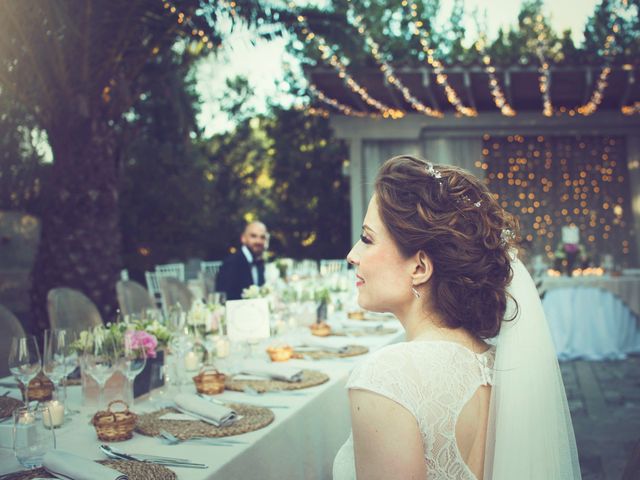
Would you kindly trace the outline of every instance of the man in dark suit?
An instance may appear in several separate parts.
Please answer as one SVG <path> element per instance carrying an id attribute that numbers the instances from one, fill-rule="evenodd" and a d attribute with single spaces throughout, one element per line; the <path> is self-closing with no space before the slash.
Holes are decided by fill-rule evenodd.
<path id="1" fill-rule="evenodd" d="M 262 222 L 255 221 L 246 225 L 240 239 L 241 243 L 240 249 L 226 258 L 218 274 L 216 290 L 225 291 L 228 300 L 240 299 L 243 289 L 255 284 L 261 287 L 264 283 L 264 262 L 262 257 L 266 247 L 268 235 L 266 226 Z"/>

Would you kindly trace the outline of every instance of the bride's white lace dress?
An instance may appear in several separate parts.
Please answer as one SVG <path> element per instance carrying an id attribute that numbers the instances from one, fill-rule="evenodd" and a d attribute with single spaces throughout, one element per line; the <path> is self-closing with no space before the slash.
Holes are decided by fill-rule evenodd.
<path id="1" fill-rule="evenodd" d="M 464 462 L 457 447 L 455 432 L 456 422 L 461 411 L 480 385 L 492 384 L 492 372 L 495 355 L 494 347 L 481 354 L 477 354 L 459 344 L 445 341 L 415 341 L 390 345 L 374 353 L 354 369 L 347 383 L 347 388 L 368 390 L 389 398 L 406 408 L 416 419 L 422 435 L 425 461 L 427 465 L 427 478 L 431 480 L 457 479 L 472 480 L 477 479 Z M 352 435 L 335 456 L 333 471 L 333 480 L 354 480 L 356 476 Z"/>

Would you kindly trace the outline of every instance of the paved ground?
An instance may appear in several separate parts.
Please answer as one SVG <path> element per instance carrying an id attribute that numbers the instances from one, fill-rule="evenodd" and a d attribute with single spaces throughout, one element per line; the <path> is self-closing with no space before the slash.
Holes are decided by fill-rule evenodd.
<path id="1" fill-rule="evenodd" d="M 598 362 L 580 361 L 562 362 L 561 367 L 577 440 L 583 480 L 619 480 L 633 448 L 640 439 L 640 356 L 635 355 L 623 361 L 604 361 Z"/>

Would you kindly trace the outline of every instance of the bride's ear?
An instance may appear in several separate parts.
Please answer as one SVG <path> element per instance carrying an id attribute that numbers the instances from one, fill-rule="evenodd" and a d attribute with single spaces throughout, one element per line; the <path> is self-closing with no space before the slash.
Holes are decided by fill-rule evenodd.
<path id="1" fill-rule="evenodd" d="M 413 286 L 419 286 L 427 283 L 430 279 L 433 273 L 433 264 L 431 260 L 427 254 L 423 250 L 419 250 L 414 256 L 414 268 L 412 274 L 412 278 Z"/>

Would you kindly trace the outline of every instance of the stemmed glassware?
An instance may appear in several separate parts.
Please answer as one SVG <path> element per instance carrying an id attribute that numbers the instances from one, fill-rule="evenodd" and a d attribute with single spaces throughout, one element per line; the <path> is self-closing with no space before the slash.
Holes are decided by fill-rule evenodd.
<path id="1" fill-rule="evenodd" d="M 98 409 L 102 409 L 104 401 L 104 388 L 107 381 L 117 369 L 117 363 L 118 357 L 115 342 L 108 336 L 98 328 L 93 330 L 93 334 L 82 357 L 82 367 L 87 374 L 97 382 L 99 389 Z"/>
<path id="2" fill-rule="evenodd" d="M 9 368 L 14 377 L 24 385 L 24 391 L 25 405 L 29 406 L 28 391 L 30 381 L 37 376 L 42 367 L 40 352 L 35 336 L 31 335 L 15 336 L 12 339 L 8 361 Z"/>
<path id="3" fill-rule="evenodd" d="M 134 381 L 136 377 L 142 372 L 146 364 L 147 355 L 144 346 L 139 346 L 135 340 L 136 332 L 130 331 L 125 333 L 123 349 L 119 360 L 119 369 L 124 374 L 127 379 L 127 395 L 131 397 L 126 400 L 129 405 L 133 406 L 135 396 L 133 391 Z"/>
<path id="4" fill-rule="evenodd" d="M 70 373 L 70 365 L 68 364 L 72 362 L 71 353 L 71 343 L 70 332 L 65 329 L 46 329 L 44 337 L 44 345 L 43 368 L 44 373 L 54 382 L 55 398 L 60 400 L 59 390 L 59 386 L 66 375 Z"/>

